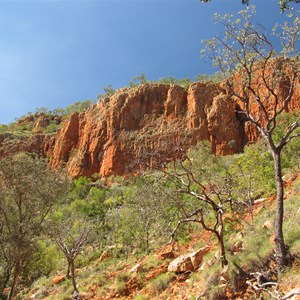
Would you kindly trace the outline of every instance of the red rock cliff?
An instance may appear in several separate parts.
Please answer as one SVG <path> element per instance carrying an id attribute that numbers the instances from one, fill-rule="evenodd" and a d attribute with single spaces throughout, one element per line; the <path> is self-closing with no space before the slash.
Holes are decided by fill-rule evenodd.
<path id="1" fill-rule="evenodd" d="M 159 84 L 146 84 L 131 90 L 127 89 L 120 90 L 110 98 L 105 98 L 85 113 L 71 115 L 65 122 L 61 130 L 49 140 L 45 141 L 44 148 L 46 156 L 50 158 L 50 163 L 54 168 L 65 162 L 71 176 L 85 175 L 89 176 L 98 172 L 101 176 L 116 175 L 121 175 L 134 172 L 158 165 L 171 159 L 178 154 L 179 149 L 186 149 L 201 140 L 210 140 L 213 150 L 218 154 L 230 154 L 241 150 L 244 142 L 244 135 L 242 127 L 235 114 L 235 105 L 223 92 L 219 85 L 212 84 L 194 83 L 187 92 L 178 86 Z"/>
<path id="2" fill-rule="evenodd" d="M 253 132 L 247 129 L 237 115 L 237 106 L 227 95 L 221 85 L 209 83 L 205 84 L 197 82 L 191 85 L 188 91 L 178 86 L 161 84 L 147 84 L 131 89 L 118 90 L 111 98 L 106 97 L 88 111 L 84 113 L 70 115 L 63 123 L 61 129 L 53 136 L 37 134 L 30 138 L 22 139 L 12 149 L 7 141 L 7 137 L 0 136 L 0 157 L 12 153 L 20 151 L 33 151 L 48 158 L 52 167 L 56 168 L 65 164 L 71 177 L 84 176 L 90 176 L 97 172 L 100 176 L 121 175 L 138 172 L 150 167 L 157 167 L 169 161 L 199 141 L 204 140 L 210 141 L 213 151 L 219 155 L 232 154 L 241 151 L 248 139 L 252 139 Z M 297 98 L 294 106 L 299 108 L 299 92 Z"/>

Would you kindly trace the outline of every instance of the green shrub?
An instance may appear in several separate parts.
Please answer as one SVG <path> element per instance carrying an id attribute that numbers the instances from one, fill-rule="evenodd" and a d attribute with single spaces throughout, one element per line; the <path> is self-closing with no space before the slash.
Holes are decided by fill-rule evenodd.
<path id="1" fill-rule="evenodd" d="M 132 300 L 148 300 L 149 299 L 147 295 L 142 294 L 135 296 L 136 297 Z"/>
<path id="2" fill-rule="evenodd" d="M 127 295 L 128 291 L 126 284 L 126 282 L 117 282 L 116 285 L 116 293 L 122 296 L 123 296 Z"/>
<path id="3" fill-rule="evenodd" d="M 224 286 L 220 285 L 214 285 L 216 286 L 212 286 L 208 293 L 207 298 L 205 299 L 210 300 L 220 300 L 227 299 L 226 294 L 225 296 L 225 291 Z"/>
<path id="4" fill-rule="evenodd" d="M 155 292 L 158 294 L 162 293 L 163 291 L 169 287 L 170 282 L 174 280 L 175 276 L 174 273 L 164 273 L 166 274 L 162 274 L 155 278 L 150 282 L 150 289 L 154 294 Z"/>
<path id="5" fill-rule="evenodd" d="M 151 255 L 149 256 L 148 256 L 146 261 L 143 265 L 143 270 L 148 271 L 155 267 L 159 266 L 161 263 L 161 261 L 157 256 Z"/>
<path id="6" fill-rule="evenodd" d="M 127 282 L 130 278 L 130 273 L 129 275 L 126 271 L 125 273 L 120 273 L 117 277 L 117 282 Z"/>
<path id="7" fill-rule="evenodd" d="M 106 284 L 107 283 L 107 279 L 105 275 L 103 274 L 97 274 L 96 279 L 95 277 L 95 282 L 98 286 L 102 286 Z"/>
<path id="8" fill-rule="evenodd" d="M 0 134 L 3 134 L 9 132 L 10 128 L 9 126 L 4 124 L 0 124 Z"/>
<path id="9" fill-rule="evenodd" d="M 47 134 L 51 134 L 56 133 L 61 126 L 62 125 L 58 124 L 51 122 L 44 130 L 43 132 Z"/>

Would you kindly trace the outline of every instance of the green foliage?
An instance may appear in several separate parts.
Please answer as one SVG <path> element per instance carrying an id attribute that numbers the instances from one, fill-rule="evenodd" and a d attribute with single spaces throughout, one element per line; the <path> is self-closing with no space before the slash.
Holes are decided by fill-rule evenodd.
<path id="1" fill-rule="evenodd" d="M 109 97 L 113 95 L 115 93 L 115 89 L 112 88 L 111 84 L 107 85 L 107 86 L 103 88 L 104 92 L 104 94 L 99 94 L 97 97 L 98 101 L 99 100 L 105 97 Z"/>
<path id="2" fill-rule="evenodd" d="M 117 277 L 117 282 L 127 282 L 130 278 L 130 274 L 125 272 L 126 273 L 120 273 Z"/>
<path id="3" fill-rule="evenodd" d="M 281 140 L 284 136 L 286 132 L 291 125 L 296 122 L 299 117 L 300 112 L 299 110 L 295 110 L 295 111 L 287 113 L 288 112 L 284 112 L 280 114 L 277 118 L 277 123 L 273 133 L 273 138 L 275 143 L 277 143 L 281 141 Z M 297 128 L 293 133 L 293 135 L 298 135 L 296 134 L 300 133 L 300 128 Z"/>
<path id="4" fill-rule="evenodd" d="M 105 204 L 104 206 L 104 202 L 107 196 L 108 192 L 108 190 L 100 189 L 92 186 L 86 198 L 87 207 L 84 209 L 84 213 L 90 217 L 96 217 L 100 219 L 104 220 L 105 215 L 106 211 L 107 210 Z"/>
<path id="5" fill-rule="evenodd" d="M 147 295 L 141 294 L 136 296 L 135 296 L 134 300 L 148 300 L 149 299 Z"/>
<path id="6" fill-rule="evenodd" d="M 245 146 L 244 153 L 235 155 L 231 157 L 225 157 L 221 159 L 224 163 L 229 165 L 229 170 L 234 178 L 236 192 L 244 201 L 250 200 L 250 198 L 254 199 L 262 195 L 268 195 L 275 191 L 274 169 L 273 165 L 272 156 L 266 144 L 263 140 L 261 140 L 255 144 Z"/>
<path id="7" fill-rule="evenodd" d="M 300 261 L 300 233 L 299 214 L 300 212 L 299 207 L 299 203 L 300 183 L 300 178 L 294 184 L 290 192 L 290 196 L 286 202 L 285 211 L 285 215 L 286 219 L 284 225 L 284 230 L 286 241 L 289 247 L 291 254 L 295 257 Z M 297 212 L 294 208 L 298 208 Z"/>
<path id="8" fill-rule="evenodd" d="M 73 104 L 69 105 L 66 109 L 67 114 L 71 114 L 77 112 L 84 112 L 88 110 L 94 104 L 93 100 L 89 99 L 83 101 L 79 101 Z"/>
<path id="9" fill-rule="evenodd" d="M 223 78 L 221 74 L 217 72 L 218 73 L 212 74 L 214 75 L 203 74 L 199 74 L 194 77 L 195 82 L 196 81 L 203 82 L 210 82 L 210 81 L 214 83 L 217 83 L 223 80 Z"/>
<path id="10" fill-rule="evenodd" d="M 126 282 L 120 281 L 119 280 L 116 284 L 116 293 L 122 296 L 125 296 L 128 292 L 127 285 L 126 287 Z"/>
<path id="11" fill-rule="evenodd" d="M 36 108 L 35 110 L 35 114 L 49 114 L 50 113 L 48 109 L 49 108 L 43 107 L 39 107 L 41 108 Z"/>
<path id="12" fill-rule="evenodd" d="M 73 185 L 71 190 L 70 195 L 72 199 L 84 199 L 88 194 L 89 193 L 91 180 L 89 178 L 85 177 L 80 177 L 77 179 L 73 180 L 72 185 Z"/>
<path id="13" fill-rule="evenodd" d="M 182 87 L 186 90 L 188 90 L 189 87 L 192 83 L 191 79 L 187 78 L 178 79 L 170 76 L 166 76 L 168 77 L 164 77 L 159 80 L 160 83 L 171 84 L 173 84 L 178 85 Z"/>
<path id="14" fill-rule="evenodd" d="M 56 122 L 52 122 L 44 129 L 43 133 L 48 134 L 52 134 L 57 132 L 57 130 L 62 126 L 59 124 L 54 123 Z"/>
<path id="15" fill-rule="evenodd" d="M 128 292 L 127 286 L 126 284 L 127 282 L 130 278 L 130 274 L 126 273 L 121 273 L 117 276 L 116 281 L 116 291 L 119 295 L 123 295 L 125 296 Z"/>
<path id="16" fill-rule="evenodd" d="M 129 87 L 132 88 L 149 82 L 148 78 L 147 77 L 144 73 L 141 73 L 140 75 L 133 77 L 131 81 L 129 83 Z"/>
<path id="17" fill-rule="evenodd" d="M 57 108 L 51 111 L 53 112 L 51 112 L 53 115 L 62 116 L 66 115 L 66 110 L 62 108 Z"/>
<path id="18" fill-rule="evenodd" d="M 168 84 L 178 84 L 178 79 L 174 77 L 170 76 L 167 76 L 162 78 L 158 81 L 161 83 Z"/>
<path id="19" fill-rule="evenodd" d="M 59 257 L 58 256 L 57 250 L 54 244 L 52 244 L 49 240 L 43 239 L 38 239 L 35 245 L 34 252 L 30 258 L 24 269 L 24 273 L 23 277 L 29 282 L 37 279 L 42 276 L 48 276 L 53 271 Z"/>
<path id="20" fill-rule="evenodd" d="M 150 285 L 150 291 L 159 295 L 160 294 L 166 289 L 169 287 L 170 282 L 174 280 L 175 278 L 175 274 L 173 273 L 165 273 L 158 276 L 151 281 L 149 285 Z"/>
<path id="21" fill-rule="evenodd" d="M 55 203 L 64 195 L 68 188 L 68 181 L 63 174 L 49 170 L 46 166 L 45 162 L 31 157 L 24 154 L 20 154 L 16 156 L 7 158 L 0 161 L 0 226 L 1 230 L 0 243 L 0 248 L 1 256 L 5 258 L 7 271 L 11 276 L 14 269 L 14 280 L 16 280 L 24 270 L 25 266 L 36 252 L 36 247 L 41 250 L 41 245 L 37 245 L 37 239 L 44 231 L 43 223 Z"/>
<path id="22" fill-rule="evenodd" d="M 165 193 L 167 189 L 163 190 L 159 181 L 155 179 L 147 177 L 141 177 L 135 181 L 133 185 L 125 190 L 117 205 L 111 209 L 106 216 L 108 225 L 112 234 L 114 235 L 113 239 L 125 247 L 127 254 L 134 249 L 140 252 L 147 252 L 156 245 L 169 239 L 169 230 L 170 224 L 176 223 L 176 214 Z"/>
<path id="23" fill-rule="evenodd" d="M 133 180 L 129 183 L 119 177 L 111 178 L 112 183 L 109 187 L 97 176 L 98 181 L 94 182 L 90 178 L 80 177 L 74 180 L 68 196 L 63 199 L 47 219 L 51 228 L 56 230 L 57 236 L 63 236 L 65 245 L 72 247 L 84 226 L 89 226 L 90 237 L 79 251 L 81 255 L 76 262 L 77 267 L 85 267 L 98 258 L 104 247 L 112 246 L 111 252 L 120 258 L 124 255 L 128 258 L 133 252 L 137 256 L 149 251 L 168 240 L 170 233 L 180 219 L 197 208 L 203 208 L 205 220 L 210 225 L 214 224 L 214 215 L 206 203 L 200 203 L 197 199 L 186 193 L 178 193 L 180 178 L 168 178 L 165 173 L 156 172 Z M 222 204 L 226 214 L 233 210 L 240 220 L 226 217 L 224 233 L 227 249 L 232 249 L 232 242 L 226 240 L 237 229 L 236 224 L 246 227 L 243 252 L 230 257 L 230 268 L 234 268 L 232 262 L 236 263 L 246 270 L 253 271 L 264 267 L 265 262 L 273 256 L 273 250 L 269 240 L 273 230 L 268 230 L 262 226 L 265 221 L 273 218 L 273 212 L 267 207 L 263 209 L 254 224 L 246 225 L 243 221 L 244 207 L 258 197 L 268 195 L 274 191 L 273 168 L 272 156 L 264 143 L 260 141 L 256 144 L 245 147 L 244 152 L 233 156 L 217 157 L 211 154 L 209 143 L 201 143 L 187 153 L 189 160 L 175 164 L 183 179 L 183 168 L 191 168 L 193 174 L 206 189 L 222 187 L 220 194 L 213 197 L 217 205 Z M 43 275 L 47 275 L 58 267 L 58 256 L 53 245 L 46 239 L 39 237 L 32 246 L 33 251 L 27 261 L 22 278 L 24 283 Z M 286 215 L 285 236 L 293 256 L 300 257 L 300 229 L 295 211 L 300 185 L 295 186 L 295 195 L 290 202 L 286 202 Z M 219 266 L 217 265 L 203 272 L 201 276 L 205 277 L 210 291 L 210 299 L 222 299 L 223 293 L 220 285 Z M 283 151 L 283 163 L 287 171 L 291 171 L 299 161 L 299 139 L 293 139 Z M 125 260 L 120 263 L 114 258 L 103 262 L 97 267 L 101 274 L 94 281 L 104 286 L 108 279 L 105 272 L 124 268 L 126 264 Z M 169 286 L 175 275 L 163 274 L 151 281 L 148 287 L 154 292 L 160 293 Z M 127 292 L 126 283 L 129 274 L 121 274 L 115 283 L 117 293 L 124 296 Z M 162 263 L 156 256 L 151 256 L 142 267 L 147 271 Z M 0 282 L 4 280 L 6 261 L 0 251 Z M 197 228 L 189 226 L 178 232 L 179 239 L 188 238 L 188 231 Z M 201 187 L 192 181 L 190 188 L 196 193 L 201 193 Z M 94 252 L 84 245 L 89 243 L 96 245 Z M 283 135 L 279 127 L 274 131 L 274 136 Z M 282 124 L 290 124 L 291 120 L 283 118 Z M 70 288 L 60 297 L 68 297 Z M 146 299 L 143 294 L 136 299 Z M 171 164 L 167 170 L 173 170 Z"/>
<path id="24" fill-rule="evenodd" d="M 273 219 L 273 214 L 266 210 L 264 210 L 257 216 L 254 223 L 248 226 L 244 232 L 244 235 L 247 236 L 247 239 L 243 240 L 244 245 L 243 250 L 239 255 L 233 255 L 230 260 L 247 272 L 251 272 L 265 268 L 267 263 L 272 257 L 274 253 L 273 249 L 274 245 L 270 242 L 273 231 L 264 226 L 263 226 L 266 221 L 271 222 Z M 252 233 L 255 232 L 255 234 Z"/>
<path id="25" fill-rule="evenodd" d="M 0 124 L 0 134 L 3 134 L 9 132 L 10 127 L 9 126 L 4 124 Z"/>
<path id="26" fill-rule="evenodd" d="M 283 169 L 293 169 L 296 171 L 300 169 L 300 140 L 299 136 L 291 140 L 282 150 L 282 165 Z M 278 143 L 283 137 L 287 130 L 299 117 L 300 111 L 298 110 L 293 111 L 295 112 L 283 113 L 277 118 L 277 125 L 274 131 L 273 136 L 275 143 Z M 300 126 L 293 132 L 292 136 L 296 136 L 300 134 Z"/>

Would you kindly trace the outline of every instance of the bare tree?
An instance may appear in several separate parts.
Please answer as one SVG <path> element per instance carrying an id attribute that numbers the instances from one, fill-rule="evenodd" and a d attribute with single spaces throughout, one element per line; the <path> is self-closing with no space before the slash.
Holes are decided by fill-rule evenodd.
<path id="1" fill-rule="evenodd" d="M 171 235 L 173 240 L 178 229 L 182 224 L 189 223 L 199 223 L 207 231 L 212 233 L 217 239 L 219 245 L 221 265 L 224 266 L 228 264 L 226 255 L 224 231 L 227 223 L 238 222 L 238 218 L 234 219 L 238 212 L 242 213 L 241 205 L 235 198 L 233 177 L 227 169 L 218 163 L 218 159 L 210 153 L 209 145 L 202 143 L 194 152 L 172 163 L 168 168 L 163 171 L 166 180 L 171 183 L 174 188 L 173 193 L 169 193 L 169 197 L 172 198 L 175 206 L 180 213 L 179 220 Z M 230 211 L 236 213 L 225 217 L 225 213 Z M 190 197 L 190 201 L 187 199 L 183 199 L 187 196 Z"/>
<path id="2" fill-rule="evenodd" d="M 67 260 L 68 266 L 66 277 L 71 278 L 73 287 L 73 299 L 77 300 L 80 299 L 78 287 L 76 282 L 75 261 L 80 254 L 83 250 L 87 243 L 92 230 L 92 224 L 88 221 L 84 219 L 70 209 L 66 208 L 62 211 L 58 212 L 51 216 L 48 225 L 48 233 L 51 238 L 56 244 Z"/>
<path id="3" fill-rule="evenodd" d="M 300 35 L 300 16 L 293 16 L 291 24 L 287 22 L 281 26 L 277 25 L 273 30 L 274 38 L 278 38 L 282 46 L 282 53 L 277 54 L 271 40 L 260 25 L 254 23 L 255 10 L 253 6 L 241 11 L 236 19 L 231 15 L 220 16 L 216 14 L 216 21 L 224 26 L 225 34 L 206 41 L 206 47 L 202 52 L 213 61 L 214 66 L 218 67 L 225 79 L 225 86 L 233 101 L 237 102 L 237 109 L 242 116 L 255 127 L 266 141 L 273 156 L 274 166 L 274 174 L 277 188 L 275 224 L 276 256 L 278 270 L 287 264 L 286 255 L 287 250 L 284 241 L 282 225 L 283 225 L 284 206 L 283 199 L 284 195 L 281 162 L 281 151 L 291 140 L 300 137 L 299 129 L 300 123 L 299 113 L 295 121 L 288 124 L 279 141 L 274 138 L 274 133 L 278 125 L 278 118 L 283 112 L 288 111 L 299 81 L 300 64 L 296 44 Z"/>

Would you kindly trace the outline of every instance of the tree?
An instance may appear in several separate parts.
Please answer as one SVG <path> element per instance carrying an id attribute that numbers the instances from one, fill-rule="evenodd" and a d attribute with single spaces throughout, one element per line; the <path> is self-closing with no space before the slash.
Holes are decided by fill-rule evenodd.
<path id="1" fill-rule="evenodd" d="M 300 0 L 279 0 L 279 4 L 281 11 L 283 11 L 290 8 L 289 4 L 292 3 L 299 4 L 300 2 Z M 251 0 L 241 0 L 241 3 L 244 4 L 249 5 L 250 1 Z M 211 2 L 211 0 L 201 0 L 202 3 L 206 3 Z"/>
<path id="2" fill-rule="evenodd" d="M 240 115 L 247 121 L 255 127 L 266 141 L 273 157 L 274 167 L 274 174 L 277 189 L 276 198 L 275 236 L 276 244 L 276 257 L 278 270 L 287 264 L 286 256 L 287 252 L 282 229 L 284 210 L 283 198 L 284 194 L 282 177 L 281 154 L 283 148 L 292 140 L 300 136 L 298 129 L 300 125 L 299 111 L 295 121 L 287 126 L 283 134 L 279 140 L 275 141 L 274 134 L 279 116 L 284 112 L 289 110 L 289 105 L 299 82 L 299 54 L 296 49 L 296 43 L 299 39 L 300 32 L 299 28 L 300 24 L 299 16 L 293 16 L 291 22 L 286 22 L 281 26 L 277 25 L 273 31 L 274 38 L 278 39 L 282 46 L 282 53 L 277 54 L 271 40 L 260 25 L 254 25 L 255 7 L 250 7 L 239 12 L 239 17 L 234 19 L 232 15 L 221 16 L 216 14 L 216 21 L 225 27 L 225 32 L 223 36 L 218 36 L 206 41 L 206 47 L 202 52 L 213 61 L 214 66 L 218 67 L 225 80 L 227 91 L 236 105 Z"/>
<path id="3" fill-rule="evenodd" d="M 234 175 L 232 176 L 236 198 L 244 205 L 249 208 L 251 219 L 253 222 L 253 204 L 255 199 L 262 196 L 269 195 L 275 191 L 275 184 L 273 180 L 274 169 L 272 163 L 272 157 L 268 150 L 267 146 L 264 140 L 260 140 L 255 144 L 251 144 L 245 147 L 243 153 L 224 158 L 224 163 L 229 165 L 229 172 Z"/>
<path id="4" fill-rule="evenodd" d="M 111 229 L 113 236 L 114 244 L 121 243 L 126 250 L 137 249 L 143 252 L 149 252 L 153 244 L 157 245 L 158 241 L 166 240 L 169 236 L 169 232 L 171 221 L 175 219 L 174 214 L 171 210 L 168 202 L 168 198 L 165 191 L 167 187 L 162 188 L 161 184 L 156 179 L 145 175 L 136 179 L 129 192 L 127 192 L 123 199 L 122 203 L 110 210 L 107 214 L 107 222 Z"/>
<path id="5" fill-rule="evenodd" d="M 66 109 L 67 114 L 72 114 L 78 112 L 84 112 L 91 108 L 93 104 L 93 100 L 89 99 L 82 101 L 77 101 L 76 103 L 69 105 Z"/>
<path id="6" fill-rule="evenodd" d="M 144 74 L 146 73 L 141 73 L 140 75 L 133 77 L 131 81 L 129 83 L 129 87 L 131 88 L 135 87 L 139 85 L 148 83 L 149 81 L 146 75 Z"/>
<path id="7" fill-rule="evenodd" d="M 10 157 L 0 161 L 0 247 L 1 255 L 5 258 L 7 266 L 5 284 L 11 279 L 12 280 L 10 292 L 8 296 L 9 300 L 13 298 L 19 277 L 25 264 L 28 260 L 34 251 L 34 247 L 37 237 L 41 235 L 43 231 L 43 226 L 45 219 L 55 202 L 57 202 L 67 190 L 68 182 L 64 176 L 58 172 L 50 171 L 47 167 L 45 162 L 32 158 L 24 154 L 19 154 L 18 156 Z M 3 292 L 4 285 L 1 292 Z"/>
<path id="8" fill-rule="evenodd" d="M 48 114 L 49 112 L 48 108 L 44 107 L 38 107 L 40 108 L 36 108 L 34 113 L 36 114 L 40 113 L 41 114 Z"/>
<path id="9" fill-rule="evenodd" d="M 230 173 L 228 168 L 221 158 L 216 158 L 210 151 L 210 145 L 207 143 L 200 143 L 197 147 L 188 153 L 188 155 L 179 160 L 172 163 L 168 168 L 163 171 L 165 178 L 173 188 L 173 194 L 169 193 L 169 197 L 172 198 L 174 204 L 179 214 L 179 220 L 171 235 L 173 239 L 178 229 L 182 224 L 195 223 L 202 225 L 203 229 L 213 234 L 217 239 L 220 251 L 220 259 L 222 267 L 228 264 L 225 245 L 225 236 L 226 226 L 238 222 L 240 213 L 243 213 L 243 207 L 236 197 L 234 174 Z M 228 214 L 228 212 L 234 212 L 234 214 Z"/>
<path id="10" fill-rule="evenodd" d="M 88 238 L 91 233 L 92 229 L 92 223 L 90 222 L 79 213 L 69 206 L 70 207 L 64 207 L 51 215 L 48 221 L 48 233 L 51 238 L 56 244 L 59 249 L 64 255 L 68 263 L 68 267 L 66 277 L 71 278 L 73 287 L 73 299 L 77 300 L 80 299 L 78 287 L 76 281 L 75 264 L 75 260 L 83 250 L 88 241 Z"/>
<path id="11" fill-rule="evenodd" d="M 160 83 L 171 84 L 173 84 L 178 85 L 182 87 L 186 90 L 188 90 L 189 86 L 192 84 L 192 80 L 188 78 L 185 78 L 179 79 L 169 76 L 165 77 L 164 77 L 159 80 Z"/>
<path id="12" fill-rule="evenodd" d="M 103 94 L 101 94 L 97 95 L 97 99 L 99 100 L 105 97 L 109 97 L 113 95 L 115 93 L 115 89 L 112 88 L 111 84 L 108 84 L 107 86 L 103 88 L 103 89 L 105 93 Z"/>

